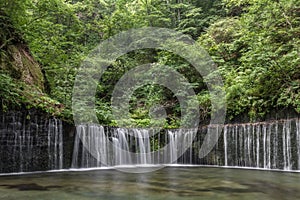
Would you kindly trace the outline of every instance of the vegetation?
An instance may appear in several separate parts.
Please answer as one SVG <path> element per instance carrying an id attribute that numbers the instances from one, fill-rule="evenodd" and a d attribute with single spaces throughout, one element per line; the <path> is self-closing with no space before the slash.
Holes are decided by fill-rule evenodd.
<path id="1" fill-rule="evenodd" d="M 18 44 L 28 44 L 31 54 L 40 65 L 45 78 L 44 89 L 37 84 L 31 84 L 14 76 L 2 64 L 0 78 L 0 94 L 2 101 L 2 109 L 6 109 L 7 105 L 12 104 L 17 105 L 22 104 L 32 107 L 39 107 L 53 114 L 62 116 L 71 119 L 71 103 L 73 83 L 79 66 L 93 48 L 102 41 L 120 32 L 133 28 L 152 26 L 170 28 L 189 35 L 208 51 L 216 64 L 224 80 L 228 107 L 227 117 L 231 119 L 242 114 L 246 114 L 253 120 L 261 118 L 272 110 L 284 107 L 290 107 L 300 114 L 300 64 L 299 60 L 300 36 L 300 2 L 296 0 L 192 0 L 188 1 L 176 0 L 83 0 L 23 0 L 5 0 L 0 2 L 1 29 L 0 34 L 0 48 L 1 64 L 9 54 L 7 46 Z M 170 52 L 151 49 L 144 49 L 137 51 L 131 52 L 121 57 L 109 67 L 99 82 L 97 91 L 96 112 L 101 123 L 111 125 L 116 125 L 111 111 L 111 95 L 118 80 L 127 72 L 136 66 L 147 63 L 156 63 L 170 66 L 185 76 L 192 85 L 200 105 L 201 120 L 206 120 L 210 116 L 211 109 L 209 92 L 202 78 L 189 63 L 182 58 Z M 155 122 L 150 120 L 149 111 L 156 105 L 160 105 L 165 108 L 167 118 L 163 123 L 163 127 L 177 127 L 180 122 L 180 106 L 178 100 L 170 90 L 158 85 L 148 85 L 136 90 L 130 101 L 131 119 L 128 119 L 127 126 L 147 126 L 156 122 L 161 125 L 159 120 Z"/>

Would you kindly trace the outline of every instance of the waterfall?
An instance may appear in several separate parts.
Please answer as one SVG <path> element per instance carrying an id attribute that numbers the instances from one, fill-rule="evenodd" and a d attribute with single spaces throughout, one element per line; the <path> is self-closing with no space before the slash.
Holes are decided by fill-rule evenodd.
<path id="1" fill-rule="evenodd" d="M 296 170 L 300 170 L 300 119 L 289 119 L 285 120 L 276 120 L 268 122 L 237 124 L 216 125 L 199 128 L 197 135 L 192 134 L 195 133 L 188 129 L 175 129 L 163 130 L 154 134 L 156 130 L 146 129 L 133 129 L 105 127 L 97 125 L 81 125 L 77 127 L 77 133 L 74 144 L 72 167 L 95 167 L 125 165 L 181 164 L 219 165 L 223 166 L 246 167 L 269 169 Z M 211 127 L 215 130 L 221 128 L 223 136 L 216 142 L 215 146 L 207 156 L 203 158 L 199 158 L 199 151 L 204 141 L 204 138 Z M 212 138 L 208 135 L 208 142 L 212 142 Z"/>
<path id="2" fill-rule="evenodd" d="M 136 150 L 138 154 L 136 155 L 139 155 L 138 158 L 137 164 L 154 164 L 151 162 L 150 147 L 150 143 L 148 130 L 144 130 L 136 129 L 137 130 L 132 130 L 134 131 L 134 135 L 136 139 Z"/>
<path id="3" fill-rule="evenodd" d="M 10 112 L 6 114 L 2 114 L 2 117 L 0 129 L 0 172 L 4 173 L 7 172 L 22 172 L 46 170 L 59 169 L 63 169 L 63 129 L 61 120 L 53 118 L 52 119 L 42 118 L 36 115 L 26 116 L 20 112 Z"/>
<path id="4" fill-rule="evenodd" d="M 227 166 L 252 167 L 268 169 L 298 170 L 300 169 L 300 119 L 288 119 L 286 120 L 278 120 L 269 122 L 227 125 L 224 126 L 223 136 L 224 146 L 224 165 Z"/>
<path id="5" fill-rule="evenodd" d="M 273 167 L 274 169 L 278 168 L 278 163 L 277 165 L 278 159 L 278 145 L 279 147 L 278 143 L 279 139 L 278 141 L 278 121 L 276 121 L 275 126 L 273 141 Z"/>
<path id="6" fill-rule="evenodd" d="M 118 140 L 119 147 L 118 145 L 116 150 L 120 152 L 120 160 L 119 165 L 130 165 L 132 164 L 132 160 L 131 156 L 127 139 L 126 134 L 127 136 L 127 130 L 125 129 L 118 128 L 114 134 L 119 136 L 118 139 L 116 138 L 117 141 Z M 150 153 L 150 150 L 149 151 Z"/>
<path id="7" fill-rule="evenodd" d="M 165 157 L 169 156 L 170 160 L 171 163 L 175 164 L 177 163 L 178 155 L 177 155 L 179 150 L 178 147 L 178 137 L 182 137 L 181 133 L 172 131 L 168 131 L 167 133 L 168 135 L 170 148 L 169 149 L 170 152 L 164 155 L 167 156 Z M 165 158 L 165 163 L 166 161 L 169 158 Z M 186 140 L 183 140 L 183 147 L 184 145 L 184 141 Z"/>
<path id="8" fill-rule="evenodd" d="M 282 134 L 283 140 L 282 138 L 283 145 L 283 149 L 284 165 L 284 169 L 286 170 L 290 170 L 292 169 L 291 162 L 291 138 L 290 134 L 291 130 L 291 120 L 286 120 L 285 122 L 284 120 Z"/>
<path id="9" fill-rule="evenodd" d="M 166 164 L 174 164 L 180 162 L 180 163 L 191 164 L 193 161 L 193 149 L 189 147 L 193 140 L 193 134 L 189 131 L 184 132 L 180 130 L 167 130 L 163 133 L 158 132 L 155 136 L 151 136 L 155 130 L 145 129 L 108 128 L 105 130 L 103 126 L 91 125 L 79 125 L 76 129 L 77 133 L 74 142 L 74 147 L 72 159 L 72 168 L 91 167 L 113 166 L 124 165 L 143 165 Z M 164 145 L 169 146 L 163 152 Z"/>
<path id="10" fill-rule="evenodd" d="M 48 163 L 49 169 L 62 169 L 63 167 L 63 150 L 62 123 L 60 120 L 54 119 L 50 119 L 48 123 L 49 123 L 48 128 L 48 133 L 47 137 L 48 141 L 48 157 L 49 161 Z M 30 138 L 29 134 L 27 137 Z M 34 148 L 32 145 L 31 148 Z"/>
<path id="11" fill-rule="evenodd" d="M 50 119 L 35 116 L 28 118 L 16 113 L 12 113 L 5 117 L 1 116 L 0 133 L 0 172 L 19 172 L 36 171 L 69 168 L 82 168 L 133 165 L 155 165 L 176 164 L 189 165 L 193 164 L 259 168 L 267 169 L 300 170 L 300 119 L 297 118 L 264 122 L 238 124 L 212 125 L 200 127 L 197 133 L 189 129 L 174 129 L 164 130 L 133 128 L 123 128 L 105 127 L 93 124 L 83 124 L 76 127 L 76 133 L 74 139 L 72 138 L 73 146 L 72 163 L 66 165 L 64 157 L 64 148 L 68 150 L 71 146 L 65 146 L 62 121 L 54 118 Z M 214 147 L 205 157 L 200 157 L 199 152 L 205 142 L 216 142 Z M 220 129 L 222 136 L 216 141 L 208 133 Z"/>

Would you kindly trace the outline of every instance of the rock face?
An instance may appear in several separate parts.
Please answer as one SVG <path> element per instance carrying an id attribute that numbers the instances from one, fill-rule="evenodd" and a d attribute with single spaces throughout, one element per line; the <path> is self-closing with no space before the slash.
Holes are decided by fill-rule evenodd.
<path id="1" fill-rule="evenodd" d="M 17 75 L 18 76 L 14 78 L 17 78 L 21 80 L 27 84 L 31 85 L 33 84 L 37 86 L 41 89 L 44 89 L 44 78 L 43 74 L 39 65 L 33 58 L 24 46 L 25 45 L 18 44 L 16 45 L 10 45 L 7 47 L 9 56 L 10 58 L 5 67 L 8 71 L 13 71 L 15 75 Z"/>
<path id="2" fill-rule="evenodd" d="M 67 124 L 56 118 L 49 116 L 42 112 L 33 109 L 31 110 L 0 112 L 0 173 L 23 172 L 40 171 L 60 169 L 65 168 L 69 168 L 72 156 L 73 142 L 73 129 L 70 129 L 70 125 Z"/>
<path id="3" fill-rule="evenodd" d="M 8 112 L 0 115 L 1 116 L 0 139 L 0 150 L 1 154 L 0 169 L 1 172 L 21 172 L 56 169 L 60 169 L 63 165 L 63 159 L 62 126 L 61 121 L 53 118 L 46 118 L 48 117 L 34 114 L 28 115 L 23 112 Z"/>
<path id="4" fill-rule="evenodd" d="M 44 88 L 44 76 L 38 63 L 36 62 L 23 44 L 11 44 L 6 47 L 5 55 L 1 57 L 0 64 L 0 69 L 6 73 L 7 73 L 12 77 L 18 80 L 20 80 L 29 85 L 34 85 L 41 89 L 42 91 Z"/>

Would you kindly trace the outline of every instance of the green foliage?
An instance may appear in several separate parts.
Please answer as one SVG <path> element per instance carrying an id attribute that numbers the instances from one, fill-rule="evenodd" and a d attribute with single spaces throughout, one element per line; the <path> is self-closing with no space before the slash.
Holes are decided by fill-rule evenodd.
<path id="1" fill-rule="evenodd" d="M 64 106 L 57 101 L 51 98 L 45 94 L 41 92 L 39 88 L 33 85 L 27 85 L 23 82 L 19 80 L 14 79 L 6 72 L 0 72 L 0 87 L 1 109 L 2 111 L 6 111 L 10 109 L 14 109 L 21 108 L 25 106 L 27 109 L 36 108 L 54 116 L 59 116 L 68 120 L 68 116 L 63 112 Z"/>
<path id="2" fill-rule="evenodd" d="M 55 116 L 57 116 L 66 117 L 62 115 L 63 108 L 64 108 L 62 104 L 61 104 L 57 101 L 42 93 L 36 91 L 32 91 L 32 87 L 30 91 L 26 90 L 30 88 L 26 88 L 22 93 L 22 104 L 25 104 L 27 109 L 34 108 L 44 111 L 49 114 Z"/>
<path id="3" fill-rule="evenodd" d="M 225 82 L 228 106 L 228 116 L 232 118 L 237 115 L 247 112 L 252 120 L 262 117 L 273 109 L 281 107 L 292 107 L 299 112 L 299 60 L 299 15 L 296 10 L 299 9 L 299 2 L 292 0 L 277 1 L 235 0 L 225 1 L 231 8 L 235 6 L 242 6 L 245 12 L 238 18 L 231 18 L 219 21 L 211 25 L 206 34 L 199 38 L 199 42 L 205 46 L 218 64 L 219 70 L 223 75 Z"/>
<path id="4" fill-rule="evenodd" d="M 18 105 L 20 104 L 19 100 L 20 96 L 17 86 L 17 85 L 13 79 L 8 75 L 3 73 L 0 73 L 0 92 L 1 106 L 2 110 L 6 111 L 12 103 L 14 105 Z"/>
<path id="5" fill-rule="evenodd" d="M 246 113 L 254 120 L 263 116 L 270 111 L 282 107 L 291 107 L 300 112 L 300 97 L 299 34 L 300 30 L 299 1 L 295 0 L 283 0 L 279 1 L 263 0 L 192 0 L 188 1 L 176 0 L 163 1 L 159 0 L 95 0 L 79 1 L 55 0 L 51 1 L 45 0 L 33 1 L 5 0 L 0 2 L 0 17 L 11 22 L 12 26 L 8 26 L 0 20 L 3 29 L 0 33 L 0 51 L 1 59 L 8 55 L 6 47 L 10 43 L 28 43 L 31 52 L 36 60 L 41 64 L 46 80 L 46 89 L 47 95 L 36 89 L 31 90 L 33 86 L 19 84 L 3 72 L 0 77 L 0 89 L 3 108 L 7 108 L 10 102 L 17 105 L 24 103 L 30 107 L 37 107 L 50 113 L 62 115 L 66 118 L 71 119 L 71 100 L 73 83 L 79 66 L 90 51 L 100 42 L 120 32 L 133 28 L 152 26 L 170 28 L 189 35 L 207 50 L 217 65 L 220 72 L 224 79 L 229 118 Z M 191 87 L 197 94 L 196 99 L 189 99 L 190 103 L 199 102 L 200 120 L 207 120 L 212 111 L 211 98 L 203 79 L 193 67 L 182 58 L 170 52 L 148 49 L 142 49 L 122 56 L 110 66 L 99 81 L 96 94 L 96 115 L 102 124 L 117 125 L 113 117 L 111 107 L 111 96 L 116 83 L 125 73 L 139 65 L 147 63 L 155 63 L 169 66 L 181 73 L 189 82 Z M 146 85 L 135 91 L 130 101 L 130 117 L 123 120 L 125 125 L 142 127 L 151 126 L 174 128 L 179 127 L 181 120 L 188 123 L 188 119 L 181 119 L 180 105 L 176 96 L 185 96 L 187 91 L 180 91 L 176 95 L 166 88 L 156 85 Z M 165 110 L 166 120 L 156 119 L 151 116 L 151 110 L 159 106 Z M 15 41 L 14 38 L 23 38 L 22 41 Z M 10 36 L 4 33 L 10 31 Z"/>

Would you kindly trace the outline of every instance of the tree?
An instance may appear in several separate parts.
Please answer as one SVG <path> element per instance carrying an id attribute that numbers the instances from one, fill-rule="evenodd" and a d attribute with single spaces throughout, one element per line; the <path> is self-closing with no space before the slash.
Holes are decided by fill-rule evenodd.
<path id="1" fill-rule="evenodd" d="M 299 75 L 299 39 L 297 32 L 299 32 L 299 16 L 296 11 L 299 7 L 299 3 L 293 0 L 277 1 L 258 1 L 254 0 L 236 1 L 227 1 L 230 7 L 235 6 L 242 6 L 245 12 L 238 18 L 231 18 L 226 20 L 222 20 L 211 25 L 206 34 L 200 37 L 199 42 L 206 46 L 209 51 L 213 56 L 223 75 L 226 83 L 227 99 L 229 110 L 229 116 L 233 117 L 244 112 L 248 112 L 250 117 L 254 119 L 262 117 L 273 109 L 277 109 L 282 106 L 286 107 L 290 106 L 299 112 Z"/>

